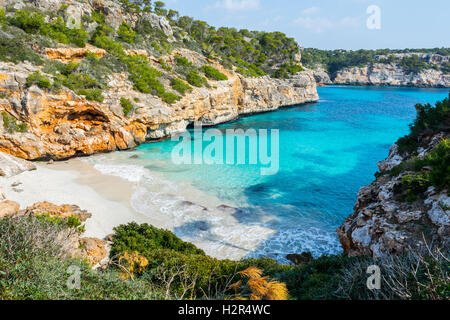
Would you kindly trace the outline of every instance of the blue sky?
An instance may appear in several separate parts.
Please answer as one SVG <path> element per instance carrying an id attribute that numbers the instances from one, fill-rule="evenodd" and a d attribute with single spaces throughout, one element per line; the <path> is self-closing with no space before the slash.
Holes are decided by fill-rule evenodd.
<path id="1" fill-rule="evenodd" d="M 182 14 L 206 21 L 210 24 L 217 27 L 224 26 L 266 31 L 281 31 L 296 39 L 303 47 L 312 47 L 324 49 L 345 49 L 410 48 L 450 47 L 450 0 L 313 0 L 166 0 L 167 7 L 178 10 Z M 381 18 L 381 28 L 374 30 L 368 29 L 366 23 L 369 16 L 366 9 L 373 4 L 380 8 Z"/>

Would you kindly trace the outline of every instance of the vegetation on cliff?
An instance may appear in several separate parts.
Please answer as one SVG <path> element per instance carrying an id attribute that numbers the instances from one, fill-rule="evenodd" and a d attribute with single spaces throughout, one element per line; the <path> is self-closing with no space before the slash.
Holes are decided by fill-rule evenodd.
<path id="1" fill-rule="evenodd" d="M 198 52 L 209 58 L 215 59 L 224 66 L 249 77 L 259 77 L 267 74 L 285 78 L 302 70 L 296 59 L 300 48 L 294 40 L 279 32 L 271 33 L 223 28 L 216 29 L 202 21 L 180 16 L 178 12 L 166 9 L 164 2 L 136 1 L 119 0 L 126 15 L 138 14 L 137 22 L 131 25 L 123 21 L 117 29 L 108 23 L 105 14 L 100 10 L 82 16 L 81 25 L 73 26 L 66 13 L 67 5 L 44 12 L 35 7 L 25 7 L 19 10 L 8 7 L 6 14 L 4 9 L 0 12 L 0 23 L 5 32 L 0 34 L 0 60 L 14 62 L 29 61 L 35 65 L 44 66 L 44 71 L 53 76 L 55 80 L 44 81 L 45 74 L 38 79 L 30 79 L 29 84 L 36 84 L 45 89 L 58 89 L 63 85 L 88 99 L 103 102 L 102 92 L 108 88 L 104 78 L 114 72 L 127 71 L 135 89 L 140 92 L 156 95 L 169 104 L 176 102 L 181 98 L 178 94 L 184 95 L 188 88 L 182 85 L 176 78 L 181 78 L 196 87 L 209 86 L 206 78 L 217 81 L 228 80 L 227 76 L 212 66 L 206 65 L 199 67 L 187 64 L 182 65 L 177 58 L 177 67 L 173 73 L 172 67 L 161 60 L 161 72 L 147 61 L 147 57 L 126 53 L 130 49 L 145 50 L 148 54 L 158 57 L 171 54 L 175 48 L 187 48 Z M 91 56 L 69 70 L 38 54 L 43 48 L 64 45 L 74 45 L 82 48 L 88 43 L 107 50 L 107 56 L 96 59 Z M 174 34 L 173 39 L 144 15 L 151 12 L 166 18 L 172 27 Z M 163 80 L 169 78 L 173 87 L 166 87 Z M 93 32 L 90 26 L 96 26 Z"/>
<path id="2" fill-rule="evenodd" d="M 441 131 L 446 132 L 450 131 L 450 97 L 436 103 L 435 108 L 429 104 L 423 105 L 418 103 L 415 107 L 417 112 L 417 116 L 414 122 L 410 127 L 410 134 L 399 139 L 397 143 L 400 152 L 405 153 L 415 153 L 427 137 L 431 136 Z"/>
<path id="3" fill-rule="evenodd" d="M 401 181 L 394 186 L 394 193 L 402 199 L 410 201 L 414 201 L 418 198 L 423 198 L 425 193 L 429 187 L 434 186 L 438 191 L 445 190 L 450 191 L 450 139 L 447 137 L 450 130 L 450 97 L 436 103 L 434 108 L 430 104 L 422 105 L 420 104 L 416 105 L 417 115 L 416 119 L 410 127 L 410 134 L 398 140 L 397 145 L 400 153 L 409 157 L 387 172 L 394 177 L 406 172 L 407 174 L 403 175 Z M 419 148 L 424 147 L 429 143 L 431 138 L 440 133 L 444 134 L 439 142 L 432 150 L 422 157 L 417 156 Z"/>
<path id="4" fill-rule="evenodd" d="M 370 66 L 375 63 L 397 63 L 407 74 L 412 73 L 416 74 L 423 70 L 430 69 L 442 70 L 444 73 L 448 73 L 450 69 L 450 63 L 448 62 L 441 65 L 429 63 L 421 60 L 417 54 L 424 53 L 437 54 L 445 56 L 450 56 L 450 50 L 447 48 L 423 49 L 414 49 L 394 50 L 390 49 L 368 50 L 363 49 L 354 51 L 350 50 L 323 50 L 311 48 L 307 48 L 302 53 L 302 63 L 309 67 L 315 67 L 320 64 L 328 72 L 332 75 L 345 68 Z M 401 57 L 397 57 L 393 54 L 411 54 Z"/>

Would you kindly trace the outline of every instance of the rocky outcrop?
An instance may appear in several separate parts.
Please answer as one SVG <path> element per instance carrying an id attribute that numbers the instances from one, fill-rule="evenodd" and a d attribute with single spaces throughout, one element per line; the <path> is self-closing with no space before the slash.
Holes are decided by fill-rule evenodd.
<path id="1" fill-rule="evenodd" d="M 35 170 L 36 166 L 32 163 L 10 155 L 0 152 L 0 176 L 6 177 L 10 177 L 21 173 L 27 171 Z"/>
<path id="2" fill-rule="evenodd" d="M 402 68 L 395 64 L 384 64 L 378 63 L 370 66 L 346 68 L 337 72 L 337 73 L 333 78 L 333 84 L 346 85 L 359 85 L 382 86 L 424 87 L 437 87 L 446 88 L 450 87 L 450 74 L 446 74 L 441 71 L 433 69 L 427 69 L 417 73 L 406 73 Z"/>
<path id="3" fill-rule="evenodd" d="M 367 255 L 375 257 L 380 257 L 387 254 L 395 254 L 404 253 L 410 250 L 423 249 L 427 247 L 436 247 L 448 250 L 450 246 L 450 199 L 447 190 L 438 191 L 432 186 L 425 192 L 424 197 L 413 202 L 409 202 L 398 198 L 394 191 L 395 186 L 402 181 L 403 176 L 412 172 L 406 171 L 396 175 L 391 174 L 390 170 L 406 160 L 408 156 L 399 153 L 397 145 L 394 145 L 391 149 L 389 156 L 386 161 L 379 162 L 380 176 L 371 184 L 360 189 L 354 211 L 344 222 L 337 231 L 345 254 L 352 256 Z M 418 157 L 422 158 L 432 150 L 446 135 L 439 133 L 430 138 L 426 146 L 418 150 Z"/>
<path id="4" fill-rule="evenodd" d="M 48 59 L 55 60 L 65 63 L 72 62 L 77 63 L 84 59 L 89 52 L 95 55 L 99 58 L 102 58 L 106 53 L 106 51 L 89 45 L 87 45 L 86 48 L 45 48 L 45 54 Z"/>
<path id="5" fill-rule="evenodd" d="M 51 216 L 62 218 L 77 217 L 81 222 L 85 222 L 88 219 L 92 217 L 92 214 L 82 209 L 75 205 L 71 205 L 65 204 L 59 206 L 49 202 L 38 202 L 27 208 L 21 213 L 25 214 L 39 216 L 37 215 L 48 214 Z"/>
<path id="6" fill-rule="evenodd" d="M 327 85 L 332 84 L 332 82 L 329 75 L 323 68 L 324 67 L 317 67 L 314 69 L 312 69 L 313 75 L 317 83 L 323 85 Z"/>
<path id="7" fill-rule="evenodd" d="M 77 258 L 86 259 L 90 266 L 96 266 L 106 258 L 108 253 L 106 246 L 106 241 L 95 238 L 81 238 L 78 242 L 79 244 L 77 248 L 72 251 L 72 256 Z"/>
<path id="8" fill-rule="evenodd" d="M 144 23 L 148 22 L 153 28 L 157 28 L 161 30 L 168 38 L 169 41 L 174 41 L 174 37 L 172 28 L 169 22 L 166 18 L 158 16 L 157 14 L 150 12 L 145 12 L 140 19 L 139 23 Z"/>
<path id="9" fill-rule="evenodd" d="M 11 216 L 17 214 L 20 209 L 20 204 L 16 202 L 7 200 L 0 202 L 0 218 L 5 218 L 3 217 Z"/>
<path id="10" fill-rule="evenodd" d="M 4 112 L 18 121 L 26 124 L 26 132 L 9 132 L 0 122 L 0 151 L 25 159 L 62 159 L 70 157 L 132 148 L 148 140 L 163 138 L 185 130 L 189 124 L 198 121 L 206 125 L 212 125 L 235 119 L 238 115 L 274 110 L 280 107 L 304 103 L 318 100 L 315 81 L 310 73 L 302 72 L 287 81 L 268 78 L 246 79 L 217 65 L 219 69 L 228 75 L 229 81 L 210 81 L 210 88 L 197 88 L 173 105 L 169 105 L 156 96 L 136 92 L 125 74 L 115 74 L 109 78 L 109 90 L 104 92 L 104 99 L 103 103 L 89 101 L 67 89 L 56 93 L 33 86 L 26 86 L 26 78 L 38 68 L 28 64 L 0 63 L 0 91 L 4 93 L 0 101 L 0 113 Z M 126 118 L 119 103 L 122 97 L 136 101 L 134 112 Z M 195 59 L 206 59 L 201 55 L 191 52 Z"/>

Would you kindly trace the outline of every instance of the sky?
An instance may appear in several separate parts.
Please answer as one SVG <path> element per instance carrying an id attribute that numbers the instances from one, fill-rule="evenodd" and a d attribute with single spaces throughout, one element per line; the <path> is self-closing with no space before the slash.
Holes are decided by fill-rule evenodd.
<path id="1" fill-rule="evenodd" d="M 264 31 L 280 31 L 296 39 L 301 46 L 325 49 L 387 49 L 450 47 L 450 0 L 290 0 L 163 0 L 168 8 L 178 10 L 181 15 L 187 15 L 207 22 L 211 25 L 218 27 L 222 26 Z"/>

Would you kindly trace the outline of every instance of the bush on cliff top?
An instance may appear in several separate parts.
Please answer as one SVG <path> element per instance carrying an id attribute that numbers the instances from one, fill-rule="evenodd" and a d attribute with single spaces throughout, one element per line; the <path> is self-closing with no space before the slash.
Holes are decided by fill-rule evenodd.
<path id="1" fill-rule="evenodd" d="M 398 140 L 397 144 L 400 152 L 414 153 L 417 151 L 422 135 L 426 134 L 430 135 L 437 131 L 445 131 L 450 129 L 450 94 L 449 97 L 436 103 L 434 108 L 429 104 L 424 105 L 420 104 L 416 105 L 417 116 L 415 121 L 410 127 L 410 134 Z"/>
<path id="2" fill-rule="evenodd" d="M 402 178 L 401 183 L 396 184 L 394 187 L 394 193 L 409 201 L 415 201 L 418 197 L 422 197 L 429 187 L 433 186 L 439 191 L 445 189 L 450 190 L 450 139 L 443 139 L 435 148 L 422 159 L 415 159 L 409 162 L 401 164 L 391 170 L 393 176 L 395 176 L 406 170 L 418 172 L 419 173 L 404 175 Z M 423 170 L 427 168 L 425 172 Z"/>

